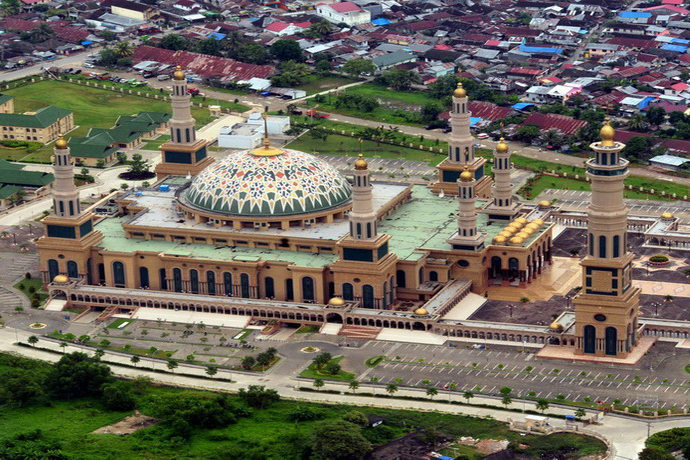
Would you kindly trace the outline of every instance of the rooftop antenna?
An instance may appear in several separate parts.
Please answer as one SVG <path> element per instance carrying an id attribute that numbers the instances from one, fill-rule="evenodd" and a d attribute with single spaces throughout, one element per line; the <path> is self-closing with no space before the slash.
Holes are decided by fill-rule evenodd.
<path id="1" fill-rule="evenodd" d="M 265 106 L 264 113 L 263 111 L 262 117 L 264 121 L 264 138 L 263 142 L 264 148 L 268 148 L 270 145 L 270 140 L 268 134 L 267 117 L 268 119 L 268 106 Z"/>

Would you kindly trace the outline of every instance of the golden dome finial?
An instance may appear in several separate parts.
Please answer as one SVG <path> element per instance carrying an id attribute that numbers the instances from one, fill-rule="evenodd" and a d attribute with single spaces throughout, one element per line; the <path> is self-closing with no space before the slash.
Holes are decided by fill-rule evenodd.
<path id="1" fill-rule="evenodd" d="M 356 170 L 366 170 L 368 169 L 368 165 L 367 161 L 363 158 L 363 154 L 359 153 L 361 154 L 358 154 L 358 158 L 355 162 L 354 164 Z"/>
<path id="2" fill-rule="evenodd" d="M 454 97 L 462 98 L 467 96 L 467 92 L 463 87 L 463 86 L 462 82 L 458 82 L 457 87 L 454 91 L 453 94 Z"/>
<path id="3" fill-rule="evenodd" d="M 176 80 L 184 80 L 185 78 L 185 74 L 180 65 L 178 65 L 177 67 L 176 65 L 176 70 L 173 75 L 173 78 Z"/>
<path id="4" fill-rule="evenodd" d="M 466 164 L 463 171 L 460 175 L 460 180 L 463 182 L 471 182 L 473 178 L 473 175 L 471 171 L 469 171 L 469 168 Z"/>
<path id="5" fill-rule="evenodd" d="M 286 152 L 282 149 L 271 147 L 268 132 L 267 117 L 268 119 L 268 107 L 266 107 L 262 115 L 264 122 L 264 136 L 262 144 L 262 147 L 250 150 L 250 153 L 255 156 L 278 156 Z"/>
<path id="6" fill-rule="evenodd" d="M 610 125 L 610 120 L 608 117 L 605 119 L 605 123 L 602 127 L 600 131 L 600 136 L 601 140 L 600 144 L 603 146 L 610 147 L 615 145 L 615 141 L 614 141 L 616 133 L 614 128 Z"/>
<path id="7" fill-rule="evenodd" d="M 503 137 L 501 137 L 496 147 L 496 153 L 508 153 L 508 146 Z"/>
<path id="8" fill-rule="evenodd" d="M 58 149 L 62 150 L 67 148 L 68 147 L 68 143 L 64 138 L 62 133 L 58 133 L 58 138 L 55 143 L 55 148 Z"/>

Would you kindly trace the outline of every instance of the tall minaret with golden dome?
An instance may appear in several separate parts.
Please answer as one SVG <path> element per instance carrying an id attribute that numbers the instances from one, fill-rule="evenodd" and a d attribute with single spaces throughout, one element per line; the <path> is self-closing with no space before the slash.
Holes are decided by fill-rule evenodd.
<path id="1" fill-rule="evenodd" d="M 172 108 L 172 117 L 169 123 L 170 127 L 170 141 L 161 146 L 162 161 L 156 166 L 155 171 L 159 180 L 169 175 L 196 175 L 213 161 L 207 154 L 207 141 L 197 138 L 194 119 L 191 113 L 192 97 L 189 93 L 185 73 L 178 65 L 172 80 L 172 92 L 170 96 Z"/>
<path id="2" fill-rule="evenodd" d="M 575 307 L 575 319 L 576 353 L 623 358 L 638 344 L 638 313 L 640 289 L 632 285 L 632 261 L 634 257 L 627 249 L 627 229 L 628 213 L 624 200 L 624 181 L 629 175 L 628 162 L 619 155 L 625 144 L 615 141 L 615 131 L 607 120 L 600 133 L 601 141 L 590 144 L 595 156 L 586 162 L 587 176 L 591 183 L 591 200 L 588 210 L 588 253 L 581 263 L 583 271 L 582 289 L 573 300 Z"/>
<path id="3" fill-rule="evenodd" d="M 57 275 L 65 275 L 71 279 L 84 279 L 89 283 L 93 282 L 91 256 L 91 248 L 102 239 L 102 234 L 93 228 L 93 212 L 80 210 L 79 192 L 74 182 L 74 166 L 67 141 L 60 135 L 54 146 L 53 168 L 55 179 L 52 185 L 52 192 L 54 212 L 42 219 L 44 234 L 37 242 L 40 269 L 45 284 L 50 283 Z"/>
<path id="4" fill-rule="evenodd" d="M 353 239 L 360 240 L 371 240 L 376 238 L 377 234 L 377 222 L 376 215 L 373 208 L 373 188 L 370 182 L 370 173 L 368 169 L 368 164 L 361 153 L 355 163 L 355 168 L 353 180 L 352 195 L 352 209 L 349 216 L 350 226 L 350 235 Z"/>
<path id="5" fill-rule="evenodd" d="M 511 175 L 513 168 L 510 158 L 511 154 L 508 146 L 502 136 L 496 147 L 494 153 L 494 162 L 493 166 L 494 182 L 492 189 L 492 202 L 485 209 L 491 220 L 509 221 L 515 219 L 521 208 L 521 203 L 517 202 L 513 199 L 513 188 L 511 182 Z"/>
<path id="6" fill-rule="evenodd" d="M 80 215 L 79 193 L 74 181 L 74 166 L 67 141 L 66 141 L 60 133 L 58 139 L 55 143 L 54 148 L 53 167 L 55 179 L 52 186 L 52 191 L 54 214 L 59 217 L 76 218 Z"/>
<path id="7" fill-rule="evenodd" d="M 477 181 L 467 166 L 461 174 L 458 183 L 458 196 L 459 210 L 457 218 L 458 224 L 458 231 L 447 241 L 452 245 L 454 250 L 470 250 L 475 251 L 482 248 L 486 239 L 486 235 L 477 231 L 477 225 L 476 198 L 475 189 Z"/>
<path id="8" fill-rule="evenodd" d="M 431 185 L 432 190 L 438 193 L 442 192 L 453 195 L 458 193 L 456 183 L 462 171 L 467 167 L 477 182 L 475 189 L 478 197 L 488 197 L 491 183 L 491 179 L 484 175 L 484 165 L 486 161 L 484 158 L 475 156 L 475 141 L 470 132 L 470 117 L 469 102 L 467 92 L 460 82 L 457 87 L 453 93 L 450 114 L 451 133 L 448 142 L 448 150 L 447 157 L 437 167 L 439 176 L 438 181 Z"/>

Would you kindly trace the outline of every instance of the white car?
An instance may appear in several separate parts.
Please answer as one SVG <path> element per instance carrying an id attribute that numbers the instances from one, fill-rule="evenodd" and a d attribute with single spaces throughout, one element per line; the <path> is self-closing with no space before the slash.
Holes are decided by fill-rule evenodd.
<path id="1" fill-rule="evenodd" d="M 90 63 L 85 63 L 84 62 L 83 67 L 88 68 L 95 68 L 95 65 L 94 65 Z"/>

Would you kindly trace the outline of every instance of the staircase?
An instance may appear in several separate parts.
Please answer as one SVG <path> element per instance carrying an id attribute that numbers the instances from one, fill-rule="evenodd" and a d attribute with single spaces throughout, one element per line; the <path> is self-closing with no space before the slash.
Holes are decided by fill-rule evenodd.
<path id="1" fill-rule="evenodd" d="M 382 329 L 383 328 L 378 327 L 362 326 L 344 325 L 340 330 L 339 335 L 340 335 L 352 338 L 363 339 L 374 339 L 378 336 Z"/>

